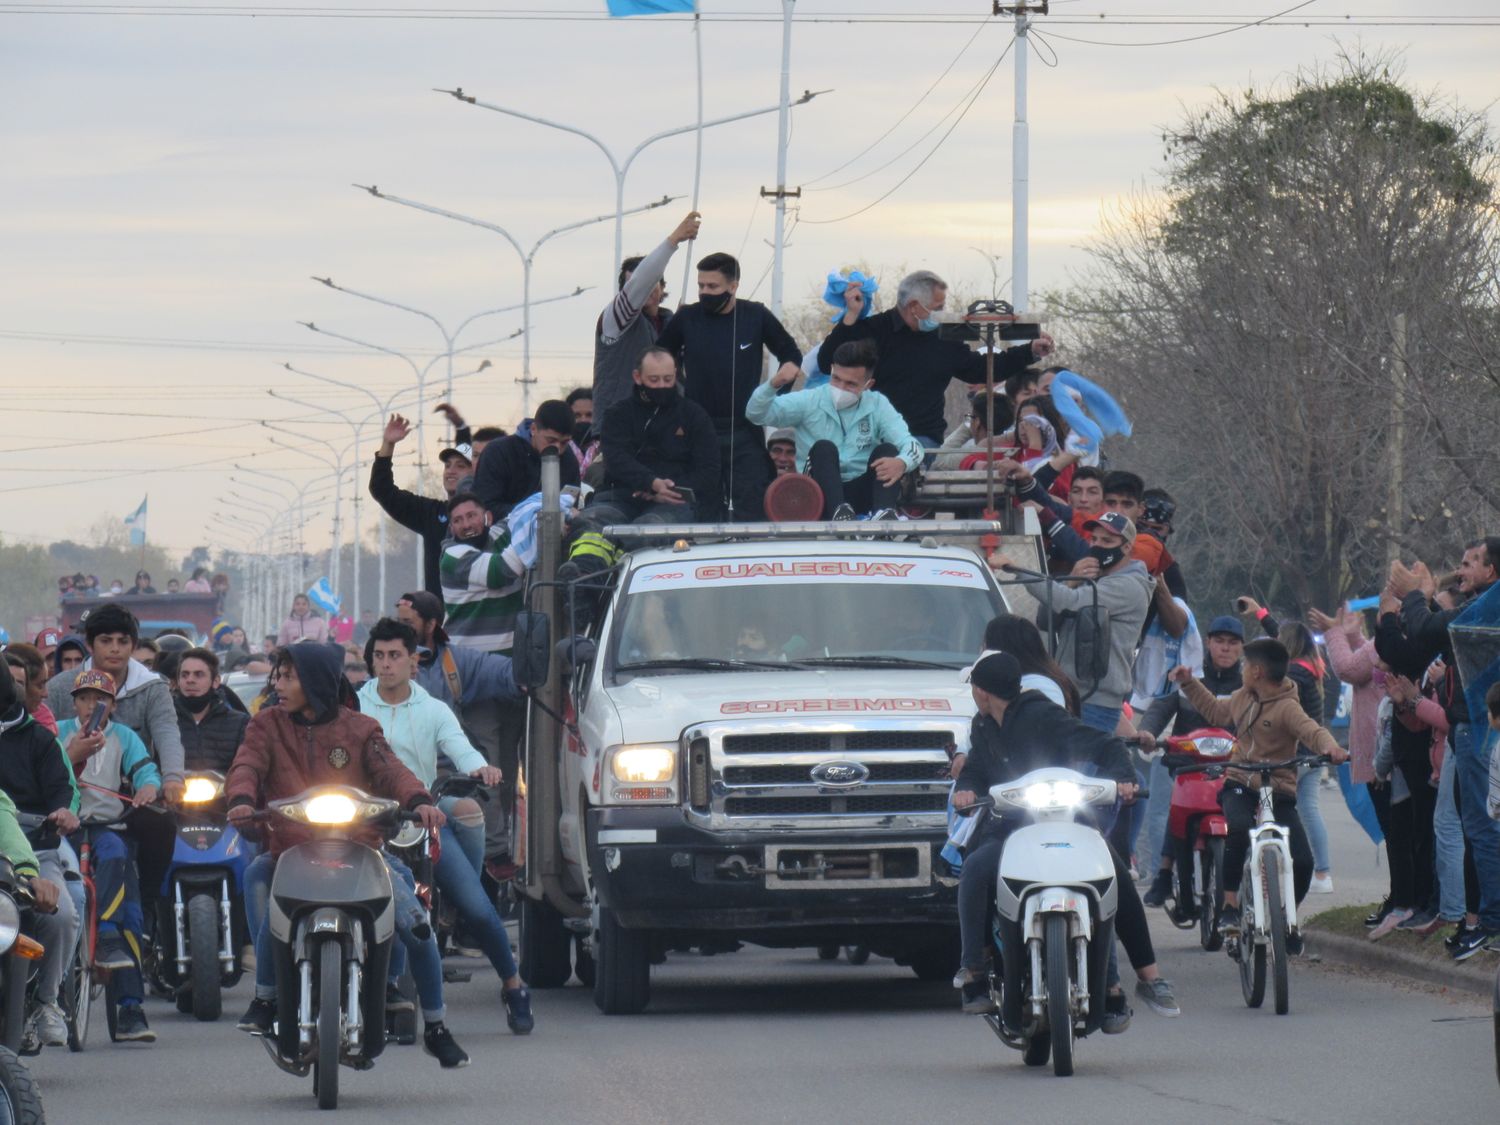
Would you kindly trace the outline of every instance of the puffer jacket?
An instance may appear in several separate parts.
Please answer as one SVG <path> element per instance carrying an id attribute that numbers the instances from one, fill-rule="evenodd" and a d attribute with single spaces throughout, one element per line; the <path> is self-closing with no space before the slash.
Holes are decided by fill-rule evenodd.
<path id="1" fill-rule="evenodd" d="M 180 698 L 176 701 L 179 727 L 184 750 L 185 768 L 191 771 L 205 771 L 227 772 L 243 739 L 250 717 L 245 713 L 230 707 L 221 695 L 215 698 L 200 721 L 196 721 L 193 715 L 183 704 Z"/>
<path id="2" fill-rule="evenodd" d="M 338 692 L 342 674 L 342 648 L 306 642 L 289 649 L 314 719 L 293 714 L 281 706 L 265 708 L 251 720 L 228 774 L 225 791 L 229 806 L 246 805 L 260 807 L 273 800 L 292 797 L 316 785 L 345 785 L 373 795 L 393 799 L 409 810 L 434 800 L 416 776 L 402 764 L 390 748 L 376 720 L 338 705 Z M 310 831 L 281 816 L 269 822 L 272 853 L 277 854 L 311 836 Z M 355 838 L 376 848 L 384 842 L 381 831 L 373 826 L 354 833 Z"/>
<path id="3" fill-rule="evenodd" d="M 1299 701 L 1297 684 L 1288 676 L 1262 700 L 1250 688 L 1241 688 L 1228 697 L 1215 697 L 1198 679 L 1190 680 L 1181 687 L 1188 701 L 1211 725 L 1232 728 L 1237 733 L 1233 760 L 1260 762 L 1286 761 L 1294 757 L 1300 744 L 1319 754 L 1342 755 L 1342 750 L 1331 734 L 1304 711 Z M 1277 792 L 1295 798 L 1297 777 L 1294 770 L 1283 770 L 1273 774 L 1273 786 Z M 1228 779 L 1248 787 L 1258 787 L 1258 777 L 1230 768 L 1225 772 Z"/>

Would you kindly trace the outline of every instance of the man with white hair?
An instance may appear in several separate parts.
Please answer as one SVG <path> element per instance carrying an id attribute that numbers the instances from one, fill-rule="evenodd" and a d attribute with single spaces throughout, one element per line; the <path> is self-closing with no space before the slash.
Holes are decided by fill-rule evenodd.
<path id="1" fill-rule="evenodd" d="M 927 448 L 939 448 L 946 430 L 943 408 L 945 391 L 953 377 L 973 385 L 985 383 L 985 356 L 961 341 L 940 340 L 937 330 L 947 299 L 947 284 L 936 273 L 921 269 L 901 279 L 894 308 L 860 320 L 865 294 L 852 287 L 846 293 L 846 313 L 818 350 L 819 367 L 829 371 L 834 352 L 846 341 L 870 339 L 877 347 L 881 391 L 904 417 L 912 434 Z M 1004 350 L 996 356 L 995 375 L 997 383 L 1053 351 L 1054 342 L 1045 333 L 1033 341 Z"/>

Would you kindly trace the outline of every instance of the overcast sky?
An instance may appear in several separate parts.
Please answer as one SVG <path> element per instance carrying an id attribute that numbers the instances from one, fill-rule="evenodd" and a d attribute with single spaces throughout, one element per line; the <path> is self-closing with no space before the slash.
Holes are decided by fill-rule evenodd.
<path id="1" fill-rule="evenodd" d="M 184 551 L 205 541 L 204 522 L 238 505 L 224 499 L 235 461 L 303 484 L 328 470 L 269 444 L 260 420 L 307 417 L 307 410 L 268 398 L 267 388 L 363 414 L 369 400 L 285 371 L 281 363 L 365 385 L 383 398 L 413 381 L 404 361 L 357 350 L 296 326 L 298 320 L 407 352 L 423 364 L 443 347 L 431 324 L 324 289 L 310 274 L 428 311 L 451 326 L 474 312 L 520 303 L 522 277 L 516 253 L 497 235 L 379 201 L 350 187 L 354 182 L 502 224 L 526 246 L 549 229 L 613 210 L 614 182 L 603 156 L 583 139 L 459 103 L 430 89 L 460 86 L 482 99 L 588 129 L 622 154 L 647 135 L 695 120 L 692 29 L 674 18 L 558 20 L 603 12 L 604 0 L 403 1 L 430 16 L 538 13 L 554 19 L 375 19 L 377 4 L 324 0 L 321 9 L 359 18 L 281 18 L 268 13 L 313 7 L 302 0 L 266 0 L 256 18 L 209 17 L 199 0 L 152 6 L 171 15 L 107 14 L 112 6 L 2 0 L 0 29 L 0 535 L 44 541 L 83 533 L 99 515 L 125 516 L 150 492 L 150 540 Z M 794 113 L 788 182 L 806 189 L 786 258 L 786 300 L 806 301 L 829 271 L 856 261 L 937 269 L 952 280 L 989 284 L 988 250 L 1009 275 L 1013 64 L 1008 57 L 943 144 L 937 144 L 1010 39 L 1010 21 L 956 22 L 988 13 L 990 0 L 800 0 L 793 39 L 792 90 L 833 89 Z M 1380 19 L 1433 20 L 1487 12 L 1491 1 L 1317 0 L 1294 13 L 1303 24 L 1254 27 L 1187 43 L 1125 46 L 1204 35 L 1292 7 L 1292 0 L 1056 0 L 1031 63 L 1032 292 L 1063 283 L 1087 261 L 1082 248 L 1120 199 L 1157 182 L 1163 129 L 1222 89 L 1261 87 L 1349 48 L 1402 50 L 1407 81 L 1495 117 L 1500 26 L 1381 26 Z M 771 114 L 706 133 L 701 236 L 694 255 L 725 249 L 742 257 L 745 294 L 768 301 L 772 213 L 757 191 L 775 182 L 776 116 Z M 614 272 L 611 222 L 548 243 L 535 259 L 533 298 L 595 288 L 533 313 L 532 366 L 542 398 L 590 378 L 591 331 Z M 776 0 L 702 0 L 707 117 L 775 105 L 781 33 Z M 518 341 L 476 350 L 494 368 L 457 385 L 454 397 L 472 422 L 514 425 L 520 410 Z M 626 187 L 626 206 L 692 192 L 692 136 L 659 143 L 636 162 Z M 649 251 L 687 209 L 687 200 L 625 221 L 625 253 Z M 459 343 L 509 336 L 520 313 L 479 320 Z M 300 430 L 344 447 L 351 431 L 326 417 Z M 926 21 L 819 22 L 818 17 L 912 14 Z M 844 222 L 905 178 L 931 152 L 925 164 L 885 201 Z M 681 251 L 667 275 L 675 300 L 683 279 Z M 1143 13 L 1178 19 L 1171 26 L 1124 22 Z"/>

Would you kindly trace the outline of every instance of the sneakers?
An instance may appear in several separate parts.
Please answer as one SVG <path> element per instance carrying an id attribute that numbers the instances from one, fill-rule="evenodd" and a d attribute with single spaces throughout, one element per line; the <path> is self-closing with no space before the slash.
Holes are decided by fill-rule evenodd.
<path id="1" fill-rule="evenodd" d="M 531 1006 L 531 992 L 524 985 L 519 988 L 503 990 L 502 998 L 506 1013 L 507 1024 L 512 1033 L 518 1035 L 528 1035 L 534 1029 L 534 1019 Z"/>
<path id="2" fill-rule="evenodd" d="M 386 988 L 385 1007 L 387 1012 L 398 1012 L 415 1011 L 415 1004 L 403 994 L 395 983 L 388 982 Z"/>
<path id="3" fill-rule="evenodd" d="M 1309 894 L 1333 894 L 1334 886 L 1331 876 L 1327 874 L 1321 875 L 1315 874 L 1309 887 Z"/>
<path id="4" fill-rule="evenodd" d="M 874 522 L 891 521 L 898 520 L 900 517 L 895 509 L 887 507 L 874 511 L 868 516 L 868 520 Z"/>
<path id="5" fill-rule="evenodd" d="M 1413 911 L 1407 908 L 1392 909 L 1380 923 L 1371 929 L 1368 935 L 1369 940 L 1376 941 L 1386 936 L 1397 928 L 1399 924 L 1408 920 L 1413 916 Z"/>
<path id="6" fill-rule="evenodd" d="M 1237 905 L 1224 904 L 1221 908 L 1217 920 L 1217 929 L 1224 934 L 1239 934 L 1241 926 L 1241 915 Z"/>
<path id="7" fill-rule="evenodd" d="M 1157 873 L 1146 893 L 1142 897 L 1143 906 L 1151 907 L 1162 907 L 1172 892 L 1172 871 L 1161 868 Z"/>
<path id="8" fill-rule="evenodd" d="M 441 1067 L 445 1069 L 455 1069 L 467 1066 L 470 1060 L 466 1052 L 456 1044 L 451 1033 L 442 1022 L 429 1023 L 425 1029 L 423 1038 L 424 1050 L 439 1061 Z"/>
<path id="9" fill-rule="evenodd" d="M 996 1011 L 988 980 L 982 977 L 966 980 L 962 986 L 962 997 L 961 1010 L 966 1014 L 990 1014 Z"/>
<path id="10" fill-rule="evenodd" d="M 238 1030 L 257 1035 L 269 1036 L 272 1032 L 276 1013 L 276 1004 L 274 1000 L 260 999 L 253 999 L 245 1013 L 236 1024 Z"/>
<path id="11" fill-rule="evenodd" d="M 1365 917 L 1364 921 L 1365 927 L 1374 927 L 1380 923 L 1393 906 L 1390 898 L 1386 897 L 1375 910 Z"/>
<path id="12" fill-rule="evenodd" d="M 856 514 L 852 506 L 847 503 L 841 503 L 836 508 L 832 514 L 832 521 L 839 522 L 844 522 L 856 520 Z"/>
<path id="13" fill-rule="evenodd" d="M 55 1003 L 46 1003 L 39 1006 L 34 1014 L 32 1023 L 40 1046 L 66 1046 L 68 1035 L 66 1022 L 60 1007 Z"/>
<path id="14" fill-rule="evenodd" d="M 1465 931 L 1452 951 L 1453 961 L 1462 962 L 1489 946 L 1491 942 L 1500 937 L 1500 933 L 1492 932 L 1480 926 Z"/>
<path id="15" fill-rule="evenodd" d="M 1296 957 L 1302 955 L 1305 947 L 1304 939 L 1299 930 L 1293 930 L 1286 933 L 1285 948 L 1288 956 Z"/>
<path id="16" fill-rule="evenodd" d="M 1104 1013 L 1101 1018 L 1101 1030 L 1103 1034 L 1112 1035 L 1123 1033 L 1130 1025 L 1133 1014 L 1123 992 L 1117 993 L 1106 993 Z"/>
<path id="17" fill-rule="evenodd" d="M 126 970 L 138 967 L 136 961 L 119 932 L 107 931 L 99 935 L 95 956 L 95 967 L 105 970 Z"/>
<path id="18" fill-rule="evenodd" d="M 1151 981 L 1137 980 L 1136 993 L 1157 1015 L 1170 1018 L 1180 1016 L 1181 1011 L 1177 1004 L 1170 983 L 1165 979 L 1159 977 Z"/>
<path id="19" fill-rule="evenodd" d="M 1454 952 L 1464 939 L 1469 930 L 1466 920 L 1460 919 L 1457 924 L 1452 934 L 1444 939 L 1444 945 L 1450 954 Z"/>
<path id="20" fill-rule="evenodd" d="M 115 1037 L 115 1041 L 152 1043 L 156 1040 L 156 1033 L 150 1029 L 140 1004 L 120 1004 L 118 1012 Z"/>
<path id="21" fill-rule="evenodd" d="M 1399 923 L 1397 928 L 1401 930 L 1423 933 L 1429 933 L 1441 923 L 1434 911 L 1430 910 L 1414 910 L 1411 916 Z"/>

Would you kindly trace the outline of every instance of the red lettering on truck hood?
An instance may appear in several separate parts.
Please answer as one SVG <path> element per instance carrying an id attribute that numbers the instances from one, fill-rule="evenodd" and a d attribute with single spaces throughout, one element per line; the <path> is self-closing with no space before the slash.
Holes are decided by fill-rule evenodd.
<path id="1" fill-rule="evenodd" d="M 910 713 L 953 712 L 949 700 L 899 697 L 869 699 L 853 698 L 790 699 L 732 701 L 722 703 L 720 709 L 722 715 L 797 713 L 852 713 L 869 712 Z"/>

